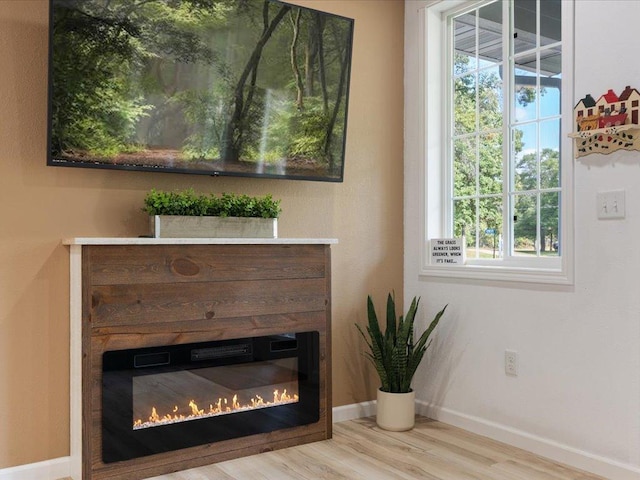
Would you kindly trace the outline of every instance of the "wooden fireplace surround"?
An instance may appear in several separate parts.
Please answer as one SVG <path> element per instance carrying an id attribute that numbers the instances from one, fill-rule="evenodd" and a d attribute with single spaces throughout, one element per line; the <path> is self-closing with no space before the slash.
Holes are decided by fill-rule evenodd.
<path id="1" fill-rule="evenodd" d="M 228 239 L 74 239 L 63 242 L 71 247 L 71 471 L 73 480 L 139 479 L 281 448 L 331 438 L 331 394 L 330 343 L 331 289 L 330 246 L 336 240 L 276 239 L 272 240 Z M 103 463 L 101 457 L 101 402 L 102 354 L 106 351 L 247 337 L 314 330 L 319 332 L 320 364 L 320 417 L 317 423 L 108 464 Z"/>

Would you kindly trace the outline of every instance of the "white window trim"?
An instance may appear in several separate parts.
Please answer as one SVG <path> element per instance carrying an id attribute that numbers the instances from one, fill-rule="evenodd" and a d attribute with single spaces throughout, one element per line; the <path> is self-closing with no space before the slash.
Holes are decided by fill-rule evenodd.
<path id="1" fill-rule="evenodd" d="M 479 2 L 460 0 L 406 0 L 406 8 L 417 13 L 415 25 L 407 29 L 405 41 L 406 47 L 405 62 L 415 62 L 405 66 L 405 159 L 418 158 L 418 162 L 409 162 L 420 166 L 419 177 L 420 202 L 419 209 L 420 260 L 419 275 L 427 277 L 441 277 L 572 285 L 574 277 L 574 228 L 573 215 L 574 193 L 574 166 L 572 141 L 566 134 L 573 130 L 574 65 L 573 56 L 563 55 L 563 80 L 568 86 L 568 93 L 562 96 L 562 111 L 570 113 L 562 118 L 563 137 L 560 146 L 562 154 L 561 181 L 562 186 L 560 227 L 563 241 L 563 250 L 559 262 L 538 262 L 534 268 L 530 262 L 521 265 L 517 263 L 501 264 L 478 262 L 462 265 L 430 265 L 429 238 L 442 238 L 444 230 L 444 212 L 445 198 L 443 158 L 446 131 L 442 126 L 444 117 L 441 105 L 441 96 L 445 89 L 442 72 L 443 58 L 446 42 L 446 26 L 442 19 L 442 14 L 463 5 L 473 5 Z M 574 51 L 574 0 L 562 1 L 563 31 L 563 44 L 569 52 Z"/>

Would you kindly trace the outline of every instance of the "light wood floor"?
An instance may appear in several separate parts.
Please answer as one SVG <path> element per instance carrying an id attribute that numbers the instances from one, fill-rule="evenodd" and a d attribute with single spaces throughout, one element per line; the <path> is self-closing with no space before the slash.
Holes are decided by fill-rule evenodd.
<path id="1" fill-rule="evenodd" d="M 316 480 L 322 479 L 353 480 L 418 479 L 429 480 L 603 480 L 601 477 L 571 468 L 518 449 L 420 416 L 413 431 L 396 433 L 379 430 L 372 417 L 333 424 L 333 439 L 229 461 L 172 474 L 155 477 L 151 480 Z"/>

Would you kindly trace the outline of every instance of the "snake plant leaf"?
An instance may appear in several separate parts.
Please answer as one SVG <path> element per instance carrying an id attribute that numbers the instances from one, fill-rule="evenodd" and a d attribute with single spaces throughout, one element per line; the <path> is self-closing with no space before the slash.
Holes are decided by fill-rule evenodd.
<path id="1" fill-rule="evenodd" d="M 396 341 L 396 324 L 395 301 L 395 292 L 393 295 L 389 292 L 387 299 L 386 322 L 385 338 L 393 337 L 393 343 L 397 342 Z"/>
<path id="2" fill-rule="evenodd" d="M 356 324 L 357 329 L 365 340 L 370 351 L 368 352 L 364 352 L 364 354 L 371 362 L 374 366 L 381 380 L 382 384 L 388 387 L 387 373 L 383 367 L 383 362 L 381 358 L 380 348 L 368 340 L 371 336 L 371 332 L 369 328 L 367 328 L 369 338 L 360 326 L 361 325 Z"/>
<path id="3" fill-rule="evenodd" d="M 425 332 L 423 332 L 414 348 L 413 355 L 409 359 L 407 369 L 407 374 L 410 383 L 423 357 L 431 342 L 429 338 L 433 330 L 436 328 L 448 305 L 446 305 L 442 310 L 438 312 Z M 430 343 L 427 343 L 428 339 Z"/>
<path id="4" fill-rule="evenodd" d="M 367 306 L 368 322 L 366 331 L 356 323 L 357 328 L 370 350 L 364 354 L 374 365 L 381 381 L 381 390 L 394 393 L 405 393 L 411 391 L 411 383 L 418 366 L 430 344 L 429 337 L 438 324 L 447 307 L 443 308 L 432 321 L 426 331 L 421 334 L 416 343 L 414 343 L 414 326 L 416 314 L 420 303 L 420 298 L 414 297 L 408 310 L 406 316 L 401 316 L 396 319 L 395 296 L 390 293 L 387 298 L 386 319 L 387 323 L 384 333 L 380 327 L 372 298 L 368 295 Z"/>
<path id="5" fill-rule="evenodd" d="M 372 343 L 377 345 L 380 348 L 382 348 L 384 341 L 377 317 L 374 305 L 372 300 L 370 296 L 368 298 L 368 330 L 371 337 Z"/>

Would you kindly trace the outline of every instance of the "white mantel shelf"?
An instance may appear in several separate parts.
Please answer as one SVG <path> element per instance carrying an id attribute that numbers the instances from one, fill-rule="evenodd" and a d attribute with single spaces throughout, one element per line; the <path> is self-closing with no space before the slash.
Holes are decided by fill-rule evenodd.
<path id="1" fill-rule="evenodd" d="M 75 237 L 61 240 L 64 245 L 193 245 L 202 244 L 207 245 L 212 244 L 223 245 L 227 244 L 232 245 L 256 245 L 263 244 L 267 245 L 308 244 L 322 244 L 329 245 L 338 243 L 337 239 L 326 238 L 322 239 L 316 238 L 163 238 L 141 237 Z"/>

